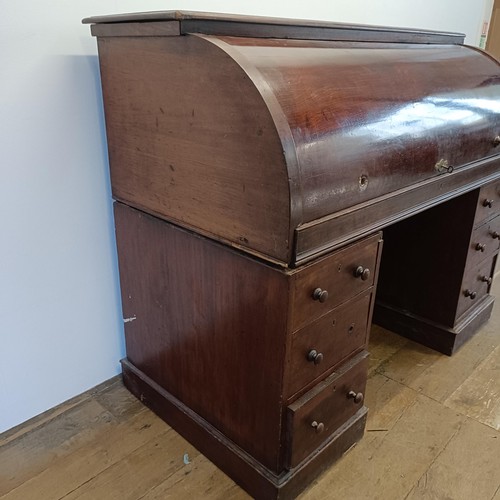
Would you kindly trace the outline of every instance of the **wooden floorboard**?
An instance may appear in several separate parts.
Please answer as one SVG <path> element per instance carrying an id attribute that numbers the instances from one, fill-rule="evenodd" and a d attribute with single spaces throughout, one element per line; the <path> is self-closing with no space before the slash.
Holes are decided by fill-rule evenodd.
<path id="1" fill-rule="evenodd" d="M 470 500 L 500 500 L 500 301 L 496 305 L 491 319 L 476 336 L 452 357 L 445 356 L 377 327 L 373 327 L 370 345 L 371 354 L 366 403 L 370 410 L 365 436 L 360 443 L 321 476 L 300 496 L 300 500 L 366 500 L 435 499 Z M 0 496 L 1 500 L 111 499 L 149 500 L 172 499 L 242 500 L 249 497 L 223 473 L 167 425 L 148 410 L 125 389 L 119 379 L 113 379 L 0 436 Z"/>

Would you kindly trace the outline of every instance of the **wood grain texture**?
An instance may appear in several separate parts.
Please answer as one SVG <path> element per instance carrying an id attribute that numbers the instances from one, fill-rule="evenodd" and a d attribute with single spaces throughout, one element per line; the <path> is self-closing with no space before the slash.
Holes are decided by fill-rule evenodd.
<path id="1" fill-rule="evenodd" d="M 287 421 L 288 433 L 291 444 L 289 450 L 289 463 L 292 468 L 297 466 L 316 449 L 347 420 L 357 413 L 363 406 L 363 398 L 357 402 L 348 398 L 349 392 L 361 393 L 364 397 L 366 382 L 367 362 L 368 354 L 366 351 L 359 354 L 311 390 L 289 406 L 287 412 Z M 312 426 L 313 422 L 324 427 L 319 432 Z"/>
<path id="2" fill-rule="evenodd" d="M 40 467 L 32 456 L 25 452 L 16 459 L 5 450 L 1 448 L 1 455 L 15 467 L 16 473 L 23 481 L 12 490 L 12 482 L 4 483 L 2 475 L 8 473 L 8 469 L 3 468 L 0 477 L 8 490 L 1 500 L 18 500 L 32 498 L 39 500 L 51 500 L 64 497 L 101 474 L 114 464 L 142 447 L 148 448 L 149 440 L 161 440 L 170 430 L 159 418 L 141 408 L 140 412 L 125 419 L 120 422 L 109 415 L 105 426 L 100 425 L 92 418 L 91 407 L 98 405 L 98 401 L 92 401 L 92 405 L 82 405 L 78 410 L 74 432 L 76 439 L 69 440 L 55 454 L 51 454 L 40 444 L 45 442 L 41 433 L 37 433 L 32 437 L 37 440 L 36 450 L 40 456 L 41 452 L 45 452 L 45 457 L 49 459 L 45 467 Z M 62 420 L 58 422 L 61 430 L 47 434 L 58 440 L 64 434 L 65 426 L 70 422 Z M 20 467 L 19 457 L 29 457 L 30 467 Z"/>
<path id="3" fill-rule="evenodd" d="M 488 295 L 490 285 L 484 281 L 486 279 L 493 280 L 493 276 L 496 262 L 496 255 L 488 257 L 475 267 L 466 269 L 460 290 L 460 294 L 456 309 L 456 319 L 455 324 L 463 319 L 464 316 L 479 303 L 482 299 Z"/>
<path id="4" fill-rule="evenodd" d="M 275 39 L 201 35 L 170 37 L 99 36 L 99 46 L 114 197 L 130 204 L 283 265 L 293 265 L 380 228 L 482 183 L 487 176 L 498 176 L 498 167 L 491 163 L 498 153 L 493 141 L 500 121 L 493 102 L 500 97 L 497 62 L 464 46 L 279 39 L 278 32 Z M 434 166 L 442 159 L 454 166 L 455 173 L 441 175 Z M 121 30 L 126 23 L 112 22 L 93 26 Z M 216 23 L 188 18 L 181 22 Z M 151 23 L 135 23 L 141 29 Z"/>
<path id="5" fill-rule="evenodd" d="M 272 470 L 278 470 L 281 433 L 281 404 L 285 343 L 287 328 L 287 305 L 288 283 L 284 274 L 205 239 L 178 229 L 160 220 L 115 202 L 115 215 L 119 260 L 127 353 L 128 360 L 144 373 Z"/>
<path id="6" fill-rule="evenodd" d="M 500 454 L 500 443 L 497 433 L 475 421 L 466 420 L 442 452 L 423 475 L 407 497 L 408 500 L 436 498 L 452 498 L 456 500 L 485 499 L 492 499 L 500 483 L 500 469 L 498 465 Z"/>
<path id="7" fill-rule="evenodd" d="M 311 265 L 303 267 L 293 275 L 292 288 L 292 312 L 291 327 L 292 331 L 298 330 L 315 319 L 323 315 L 338 305 L 352 298 L 373 285 L 375 281 L 381 250 L 381 234 L 378 233 L 319 260 Z M 313 294 L 316 287 L 328 292 L 328 299 L 322 303 L 318 300 L 313 300 Z M 365 280 L 355 276 L 355 271 L 359 266 L 370 271 L 369 278 Z"/>
<path id="8" fill-rule="evenodd" d="M 497 232 L 498 208 L 484 207 L 484 200 L 488 199 L 496 207 L 493 195 L 498 183 L 494 182 L 437 206 L 418 215 L 389 227 L 384 231 L 385 247 L 381 265 L 375 319 L 380 324 L 450 355 L 471 336 L 477 326 L 488 319 L 492 305 L 489 293 L 495 270 L 500 241 L 492 236 Z M 452 223 L 459 220 L 460 224 Z"/>
<path id="9" fill-rule="evenodd" d="M 384 249 L 380 270 L 380 277 L 377 293 L 377 301 L 453 328 L 457 317 L 457 305 L 462 296 L 462 284 L 469 246 L 470 235 L 473 227 L 477 199 L 480 191 L 476 190 L 389 227 L 384 232 Z M 472 301 L 468 298 L 463 307 L 467 307 Z M 452 222 L 456 220 L 460 220 L 460 225 Z"/>
<path id="10" fill-rule="evenodd" d="M 178 21 L 168 21 L 166 22 L 130 23 L 96 24 L 91 26 L 91 32 L 93 36 L 100 37 L 105 36 L 109 37 L 124 36 L 180 36 L 180 25 Z"/>
<path id="11" fill-rule="evenodd" d="M 477 226 L 498 214 L 500 202 L 500 182 L 492 182 L 482 187 L 477 201 L 475 224 Z M 490 201 L 493 203 L 484 203 Z"/>
<path id="12" fill-rule="evenodd" d="M 469 165 L 445 175 L 428 179 L 400 190 L 360 204 L 298 227 L 296 231 L 295 264 L 301 264 L 372 232 L 380 230 L 458 197 L 497 180 L 500 176 L 500 161 L 495 156 Z"/>
<path id="13" fill-rule="evenodd" d="M 500 65 L 479 51 L 460 45 L 454 35 L 288 22 L 173 12 L 93 21 L 98 38 L 115 209 L 127 353 L 122 363 L 125 383 L 134 394 L 257 498 L 293 498 L 319 473 L 360 439 L 367 413 L 362 401 L 368 366 L 365 350 L 367 329 L 360 329 L 353 342 L 340 338 L 327 347 L 333 361 L 313 373 L 300 372 L 294 355 L 310 348 L 297 342 L 309 328 L 319 341 L 335 307 L 344 310 L 338 321 L 345 328 L 356 314 L 366 327 L 371 321 L 382 243 L 377 230 L 426 210 L 409 224 L 388 228 L 392 241 L 385 273 L 381 274 L 382 309 L 391 327 L 407 330 L 408 335 L 451 354 L 487 320 L 494 306 L 488 283 L 464 301 L 464 287 L 476 286 L 480 275 L 492 277 L 499 245 L 480 254 L 468 252 L 477 239 L 492 236 L 496 227 L 496 200 L 483 200 L 484 211 L 477 208 L 483 196 L 498 196 Z M 399 380 L 394 369 L 399 354 L 371 365 L 383 401 L 400 385 L 408 386 L 371 431 L 369 443 L 391 455 L 377 479 L 391 469 L 409 477 L 395 489 L 404 498 L 467 418 L 410 388 L 412 377 L 420 377 L 437 361 L 422 348 L 412 353 L 418 361 L 413 371 Z M 113 464 L 73 490 L 73 496 L 141 494 L 139 486 L 131 481 L 132 467 Z M 180 469 L 171 463 L 148 469 L 146 449 L 130 453 L 152 490 L 164 476 L 178 476 Z M 426 446 L 412 448 L 408 458 L 417 464 L 410 472 L 397 451 L 417 444 L 401 423 L 405 418 Z M 449 424 L 426 428 L 420 416 L 428 411 Z M 312 418 L 326 434 L 311 436 Z M 350 483 L 338 488 L 345 497 L 353 496 Z M 439 165 L 452 165 L 446 174 L 438 169 Z M 354 305 L 363 295 L 366 299 L 362 308 Z M 115 479 L 121 487 L 106 490 Z M 330 252 L 355 239 L 352 245 Z M 362 485 L 361 496 L 371 490 Z"/>
<path id="14" fill-rule="evenodd" d="M 268 110 L 256 88 L 239 66 L 217 47 L 201 38 L 191 37 L 107 37 L 99 38 L 99 52 L 113 195 L 120 200 L 208 235 L 285 262 L 290 260 L 291 242 L 289 185 L 281 143 Z"/>
<path id="15" fill-rule="evenodd" d="M 493 255 L 497 253 L 500 247 L 500 216 L 498 216 L 478 227 L 472 232 L 469 247 L 469 253 L 467 261 L 467 267 L 471 268 L 486 260 L 490 260 Z"/>
<path id="16" fill-rule="evenodd" d="M 124 379 L 127 388 L 164 420 L 172 422 L 173 426 L 218 466 L 225 471 L 243 488 L 253 496 L 265 500 L 292 499 L 333 462 L 338 459 L 362 437 L 368 411 L 363 407 L 340 427 L 313 453 L 292 470 L 277 474 L 262 466 L 252 457 L 197 415 L 126 360 L 122 360 Z"/>
<path id="17" fill-rule="evenodd" d="M 496 430 L 500 430 L 500 348 L 497 347 L 477 368 L 463 384 L 459 387 L 445 400 L 444 404 L 449 407 L 476 419 L 484 424 L 489 426 Z"/>
<path id="18" fill-rule="evenodd" d="M 376 304 L 373 321 L 412 340 L 449 356 L 453 355 L 460 347 L 476 334 L 479 328 L 489 320 L 493 307 L 495 299 L 489 296 L 484 296 L 467 314 L 463 315 L 454 327 L 447 327 L 412 314 L 411 312 L 391 307 L 383 303 Z"/>
<path id="19" fill-rule="evenodd" d="M 288 387 L 284 392 L 290 397 L 309 383 L 323 376 L 328 369 L 337 365 L 366 346 L 368 334 L 370 326 L 369 322 L 370 318 L 369 311 L 373 298 L 373 290 L 369 289 L 367 293 L 363 293 L 303 328 L 294 334 L 291 348 L 287 377 Z M 311 350 L 315 350 L 322 355 L 322 361 L 317 364 L 307 358 Z"/>
<path id="20" fill-rule="evenodd" d="M 476 100 L 493 102 L 500 97 L 499 66 L 495 61 L 463 46 L 445 46 L 381 44 L 280 40 L 264 40 L 223 37 L 223 41 L 242 54 L 259 72 L 276 97 L 290 125 L 300 166 L 299 174 L 302 197 L 302 224 L 438 175 L 434 165 L 441 159 L 445 159 L 457 169 L 466 164 L 497 153 L 494 143 L 495 131 L 500 125 L 500 115 L 490 107 L 477 107 Z"/>
<path id="21" fill-rule="evenodd" d="M 420 42 L 431 43 L 463 43 L 465 35 L 458 33 L 442 32 L 416 29 L 349 24 L 315 20 L 304 20 L 218 13 L 185 11 L 156 11 L 91 17 L 83 19 L 84 24 L 101 23 L 146 23 L 175 20 L 180 22 L 183 28 L 183 33 L 191 33 L 196 32 L 222 35 L 279 37 L 309 39 L 359 39 L 371 41 L 400 41 L 416 43 Z"/>
<path id="22" fill-rule="evenodd" d="M 490 323 L 483 326 L 476 337 L 453 357 L 434 355 L 426 362 L 431 350 L 408 357 L 407 352 L 416 346 L 413 342 L 376 327 L 371 331 L 369 348 L 375 367 L 392 366 L 385 373 L 373 370 L 367 384 L 366 405 L 370 408 L 365 437 L 333 467 L 328 467 L 299 498 L 303 500 L 324 499 L 343 500 L 347 498 L 397 500 L 409 495 L 412 500 L 428 497 L 483 500 L 497 500 L 500 489 L 497 461 L 500 432 L 476 419 L 486 416 L 474 412 L 474 406 L 482 407 L 480 395 L 488 376 L 477 376 L 478 372 L 486 373 L 494 365 L 482 363 L 499 345 L 500 308 L 496 305 Z M 154 457 L 157 440 L 166 425 L 128 393 L 120 382 L 114 381 L 101 391 L 91 391 L 16 429 L 15 433 L 0 434 L 0 487 L 10 500 L 37 499 L 46 492 L 52 500 L 57 492 L 82 489 L 82 495 L 87 495 L 86 481 L 93 480 L 95 498 L 106 498 L 106 493 L 120 487 L 119 463 L 126 468 L 136 460 L 141 446 Z M 241 500 L 250 498 L 213 464 L 197 452 L 189 452 L 189 465 L 179 459 L 190 447 L 169 429 L 165 435 L 171 440 L 156 464 L 150 458 L 149 465 L 154 470 L 172 463 L 180 464 L 178 468 L 169 470 L 163 477 L 142 481 L 140 476 L 132 474 L 140 488 L 134 491 L 138 499 L 197 498 Z M 443 402 L 465 382 L 464 388 L 473 397 L 461 397 L 460 409 L 444 407 Z M 17 486 L 5 482 L 11 473 L 21 479 Z M 94 479 L 110 467 L 115 471 L 106 473 L 109 482 Z M 109 418 L 108 423 L 94 418 L 103 410 Z M 42 476 L 49 486 L 46 490 L 40 489 Z M 492 293 L 498 295 L 498 283 Z M 416 369 L 423 363 L 424 371 Z"/>

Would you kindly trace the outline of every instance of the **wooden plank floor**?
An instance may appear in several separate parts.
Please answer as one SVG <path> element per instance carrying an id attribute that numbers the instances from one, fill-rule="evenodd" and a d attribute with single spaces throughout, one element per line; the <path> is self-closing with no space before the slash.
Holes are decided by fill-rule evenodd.
<path id="1" fill-rule="evenodd" d="M 488 324 L 451 359 L 377 327 L 373 327 L 370 345 L 371 359 L 366 401 L 370 411 L 364 439 L 316 481 L 300 496 L 300 500 L 395 499 L 500 500 L 500 299 Z M 107 499 L 213 499 L 236 500 L 249 498 L 245 493 L 194 448 L 129 394 L 116 378 L 0 436 L 0 496 L 2 500 Z M 496 296 L 500 297 L 497 279 Z"/>

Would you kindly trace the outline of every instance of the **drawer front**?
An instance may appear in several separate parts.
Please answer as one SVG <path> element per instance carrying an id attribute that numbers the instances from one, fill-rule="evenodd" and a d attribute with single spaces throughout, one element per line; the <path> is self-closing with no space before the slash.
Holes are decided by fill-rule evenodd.
<path id="1" fill-rule="evenodd" d="M 500 216 L 497 217 L 477 228 L 472 232 L 467 261 L 467 268 L 471 268 L 476 266 L 482 261 L 488 258 L 499 250 L 500 244 Z"/>
<path id="2" fill-rule="evenodd" d="M 496 256 L 493 256 L 483 262 L 478 266 L 469 271 L 465 274 L 458 302 L 456 317 L 457 319 L 468 310 L 476 305 L 489 291 L 491 283 L 493 279 L 494 267 Z"/>
<path id="3" fill-rule="evenodd" d="M 340 250 L 306 267 L 294 275 L 291 302 L 292 306 L 291 317 L 292 332 L 297 330 L 328 312 L 341 303 L 346 301 L 372 286 L 377 272 L 378 260 L 378 250 L 381 239 L 381 234 L 377 234 Z"/>
<path id="4" fill-rule="evenodd" d="M 364 347 L 367 339 L 369 314 L 372 295 L 372 287 L 366 292 L 333 310 L 299 331 L 293 336 L 288 377 L 289 382 L 287 392 L 287 397 L 291 396 L 308 384 L 319 377 L 326 371 L 344 360 L 350 355 Z"/>
<path id="5" fill-rule="evenodd" d="M 500 182 L 494 182 L 494 183 L 483 186 L 480 190 L 475 218 L 475 225 L 479 224 L 483 221 L 488 219 L 496 214 L 500 214 Z"/>
<path id="6" fill-rule="evenodd" d="M 289 467 L 295 467 L 311 453 L 323 443 L 328 440 L 329 436 L 353 415 L 363 406 L 363 396 L 366 384 L 368 363 L 368 353 L 364 351 L 346 363 L 338 370 L 288 407 L 287 415 L 289 451 Z"/>

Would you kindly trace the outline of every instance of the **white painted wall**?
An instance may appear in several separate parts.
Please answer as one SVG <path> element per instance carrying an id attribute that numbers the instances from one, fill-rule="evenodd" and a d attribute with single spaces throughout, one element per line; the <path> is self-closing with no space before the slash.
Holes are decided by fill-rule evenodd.
<path id="1" fill-rule="evenodd" d="M 95 40 L 89 36 L 89 28 L 80 24 L 81 17 L 108 13 L 169 9 L 201 10 L 416 27 L 465 32 L 468 43 L 478 45 L 482 21 L 489 18 L 492 0 L 361 0 L 256 0 L 252 2 L 203 0 L 145 0 L 140 2 L 128 0 L 54 0 L 48 3 L 37 0 L 0 0 L 0 274 L 0 433 L 118 373 L 118 361 L 124 354 L 117 271 L 105 140 Z"/>

